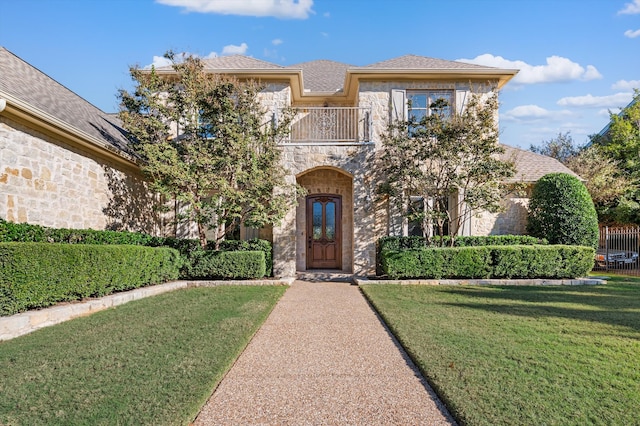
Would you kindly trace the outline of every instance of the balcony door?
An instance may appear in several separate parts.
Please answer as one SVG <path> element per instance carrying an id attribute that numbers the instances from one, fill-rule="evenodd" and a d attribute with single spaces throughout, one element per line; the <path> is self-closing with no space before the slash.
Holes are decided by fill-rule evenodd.
<path id="1" fill-rule="evenodd" d="M 308 196 L 306 200 L 307 246 L 307 269 L 341 269 L 341 253 L 342 249 L 341 226 L 341 197 L 337 195 L 323 195 Z"/>

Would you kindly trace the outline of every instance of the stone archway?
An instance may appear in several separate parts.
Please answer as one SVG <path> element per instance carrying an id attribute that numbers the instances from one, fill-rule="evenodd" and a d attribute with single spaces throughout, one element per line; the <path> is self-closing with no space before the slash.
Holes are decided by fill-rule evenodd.
<path id="1" fill-rule="evenodd" d="M 341 169 L 333 167 L 317 167 L 303 172 L 296 177 L 297 183 L 307 190 L 307 196 L 321 195 L 338 198 L 341 204 L 341 213 L 338 218 L 340 228 L 339 232 L 340 248 L 339 246 L 340 258 L 337 264 L 342 272 L 353 273 L 353 179 L 352 175 Z M 310 269 L 309 250 L 309 226 L 307 218 L 310 212 L 307 211 L 307 198 L 300 198 L 296 211 L 296 270 L 303 271 Z M 316 265 L 330 265 L 331 263 L 320 263 Z"/>

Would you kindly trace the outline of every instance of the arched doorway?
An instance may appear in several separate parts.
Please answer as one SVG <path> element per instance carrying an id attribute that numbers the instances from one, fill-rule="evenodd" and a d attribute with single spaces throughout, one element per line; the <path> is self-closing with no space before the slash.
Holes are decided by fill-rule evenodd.
<path id="1" fill-rule="evenodd" d="M 353 268 L 353 179 L 351 175 L 340 169 L 333 167 L 320 167 L 305 171 L 297 176 L 297 183 L 307 190 L 307 196 L 299 200 L 296 215 L 296 268 L 301 271 L 323 269 L 340 270 L 344 272 L 352 272 Z"/>

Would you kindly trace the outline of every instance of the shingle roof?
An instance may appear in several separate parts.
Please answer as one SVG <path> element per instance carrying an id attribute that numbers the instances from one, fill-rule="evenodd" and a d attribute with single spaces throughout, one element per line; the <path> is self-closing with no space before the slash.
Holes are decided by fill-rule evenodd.
<path id="1" fill-rule="evenodd" d="M 353 66 L 345 63 L 328 60 L 316 60 L 289 66 L 286 68 L 297 69 L 301 69 L 303 77 L 304 89 L 314 92 L 336 92 L 343 89 L 347 70 Z"/>
<path id="2" fill-rule="evenodd" d="M 41 111 L 81 131 L 121 150 L 126 150 L 127 142 L 121 122 L 113 115 L 107 114 L 37 69 L 21 59 L 3 47 L 0 47 L 0 90 Z"/>
<path id="3" fill-rule="evenodd" d="M 414 55 L 410 54 L 364 66 L 361 68 L 374 69 L 387 69 L 391 70 L 396 69 L 429 69 L 433 70 L 440 69 L 458 69 L 463 70 L 468 69 L 472 69 L 476 70 L 481 69 L 492 69 L 494 68 L 479 65 L 433 58 Z"/>
<path id="4" fill-rule="evenodd" d="M 501 144 L 505 151 L 499 158 L 504 161 L 513 161 L 516 167 L 516 174 L 511 180 L 526 182 L 535 182 L 548 173 L 566 173 L 581 178 L 559 161 L 550 157 L 507 145 Z"/>
<path id="5" fill-rule="evenodd" d="M 280 69 L 284 68 L 283 66 L 242 55 L 233 55 L 229 56 L 221 56 L 202 60 L 206 69 L 211 70 L 222 69 L 226 70 L 235 69 L 241 70 L 242 69 Z"/>

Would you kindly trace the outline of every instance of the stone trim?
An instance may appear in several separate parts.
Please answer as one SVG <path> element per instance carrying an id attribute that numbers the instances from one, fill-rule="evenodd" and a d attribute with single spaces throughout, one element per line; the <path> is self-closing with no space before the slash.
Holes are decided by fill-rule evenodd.
<path id="1" fill-rule="evenodd" d="M 357 285 L 377 285 L 382 284 L 405 285 L 445 285 L 452 286 L 456 285 L 497 286 L 556 286 L 563 285 L 567 286 L 584 285 L 599 285 L 608 283 L 606 279 L 594 278 L 560 279 L 407 279 L 399 280 L 387 279 L 389 280 L 362 278 L 354 277 L 353 280 Z"/>

